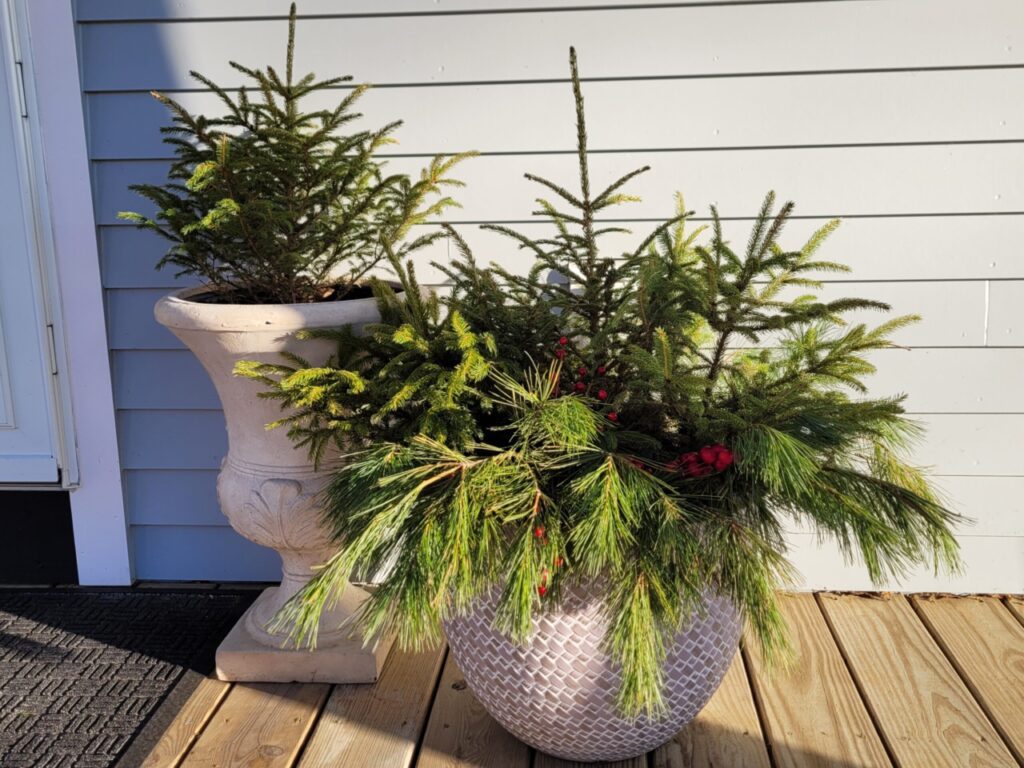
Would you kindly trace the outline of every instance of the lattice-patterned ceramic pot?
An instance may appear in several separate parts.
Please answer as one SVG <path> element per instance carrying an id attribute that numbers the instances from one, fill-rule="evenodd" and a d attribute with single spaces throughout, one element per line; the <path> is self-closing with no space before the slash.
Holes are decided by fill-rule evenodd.
<path id="1" fill-rule="evenodd" d="M 733 604 L 722 597 L 709 597 L 705 611 L 688 622 L 668 654 L 664 670 L 667 718 L 654 720 L 643 717 L 631 721 L 620 716 L 614 703 L 620 682 L 620 669 L 601 648 L 607 624 L 601 610 L 600 583 L 564 589 L 561 609 L 538 616 L 530 643 L 520 647 L 493 628 L 498 592 L 478 602 L 472 614 L 449 621 L 445 627 L 452 653 L 471 690 L 490 714 L 514 736 L 548 754 L 577 761 L 622 760 L 644 754 L 669 740 L 701 710 L 720 684 L 736 652 L 742 622 Z"/>

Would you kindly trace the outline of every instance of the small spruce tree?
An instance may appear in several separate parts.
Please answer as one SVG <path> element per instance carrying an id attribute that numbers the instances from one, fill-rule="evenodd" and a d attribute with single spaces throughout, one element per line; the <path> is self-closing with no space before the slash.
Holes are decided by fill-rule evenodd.
<path id="1" fill-rule="evenodd" d="M 465 154 L 435 157 L 415 181 L 405 174 L 388 172 L 378 153 L 394 141 L 393 135 L 401 122 L 344 132 L 361 114 L 352 109 L 369 86 L 355 85 L 332 107 L 304 111 L 305 101 L 347 86 L 350 76 L 317 80 L 312 73 L 296 78 L 293 70 L 297 7 L 291 4 L 284 77 L 272 66 L 257 70 L 231 61 L 229 65 L 251 82 L 234 93 L 194 71 L 191 77 L 218 96 L 227 112 L 217 117 L 194 115 L 168 95 L 153 93 L 171 112 L 174 124 L 161 129 L 176 155 L 166 185 L 138 184 L 130 187 L 157 207 L 154 216 L 124 211 L 118 216 L 171 241 L 170 249 L 157 266 L 174 265 L 180 275 L 197 275 L 213 289 L 208 299 L 244 303 L 295 303 L 342 299 L 349 294 L 372 269 L 385 261 L 389 250 L 402 258 L 438 238 L 437 230 L 406 239 L 416 226 L 457 203 L 444 194 L 444 188 L 461 185 L 446 174 Z"/>

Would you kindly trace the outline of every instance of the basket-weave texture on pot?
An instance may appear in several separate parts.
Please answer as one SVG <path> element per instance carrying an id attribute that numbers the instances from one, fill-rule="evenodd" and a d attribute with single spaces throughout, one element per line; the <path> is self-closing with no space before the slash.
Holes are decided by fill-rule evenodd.
<path id="1" fill-rule="evenodd" d="M 668 652 L 663 672 L 668 715 L 661 719 L 624 719 L 614 705 L 621 679 L 621 670 L 601 647 L 608 621 L 601 610 L 602 591 L 598 582 L 565 588 L 560 607 L 535 617 L 535 631 L 527 645 L 518 646 L 492 627 L 500 592 L 479 600 L 470 615 L 446 621 L 445 629 L 452 653 L 471 690 L 490 714 L 515 737 L 550 755 L 578 761 L 621 760 L 642 754 L 669 740 L 698 713 L 720 684 L 735 653 L 741 629 L 741 619 L 732 603 L 723 597 L 708 596 L 705 608 L 686 623 Z"/>

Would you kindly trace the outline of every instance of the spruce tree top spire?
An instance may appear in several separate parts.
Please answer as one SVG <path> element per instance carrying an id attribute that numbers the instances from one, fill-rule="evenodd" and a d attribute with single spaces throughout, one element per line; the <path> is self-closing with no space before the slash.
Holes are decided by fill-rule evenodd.
<path id="1" fill-rule="evenodd" d="M 286 58 L 286 79 L 290 87 L 293 80 L 294 48 L 295 38 L 295 32 L 297 17 L 297 7 L 295 2 L 290 4 L 289 19 L 288 40 Z"/>
<path id="2" fill-rule="evenodd" d="M 210 300 L 244 303 L 292 303 L 343 299 L 390 253 L 402 258 L 429 243 L 440 233 L 427 233 L 408 239 L 415 227 L 457 203 L 445 194 L 445 188 L 460 185 L 447 174 L 464 155 L 437 156 L 415 180 L 404 174 L 388 172 L 378 153 L 391 143 L 400 122 L 343 132 L 362 115 L 352 109 L 368 85 L 349 86 L 351 75 L 318 80 L 312 72 L 295 80 L 294 65 L 297 12 L 294 2 L 290 7 L 284 80 L 272 65 L 259 70 L 232 61 L 228 64 L 249 81 L 234 93 L 195 71 L 190 75 L 218 97 L 226 112 L 219 116 L 194 115 L 180 103 L 161 93 L 152 94 L 171 111 L 173 125 L 163 128 L 164 142 L 175 150 L 167 184 L 141 184 L 130 187 L 156 206 L 155 215 L 124 212 L 119 216 L 164 237 L 172 244 L 158 266 L 175 265 L 179 275 L 196 275 L 210 285 Z M 308 97 L 324 96 L 344 87 L 335 105 L 304 110 Z"/>
<path id="3" fill-rule="evenodd" d="M 582 199 L 588 208 L 590 204 L 590 190 L 584 101 L 578 73 L 577 56 L 575 48 L 570 47 L 570 61 L 571 79 L 575 104 L 577 136 L 577 150 L 580 172 Z"/>

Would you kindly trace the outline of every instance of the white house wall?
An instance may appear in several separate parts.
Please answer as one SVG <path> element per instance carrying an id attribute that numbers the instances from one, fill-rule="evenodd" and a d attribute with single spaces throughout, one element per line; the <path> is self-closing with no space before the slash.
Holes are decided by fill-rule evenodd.
<path id="1" fill-rule="evenodd" d="M 521 178 L 524 170 L 574 182 L 572 103 L 566 77 L 569 44 L 580 54 L 596 177 L 611 179 L 643 163 L 654 168 L 632 186 L 644 201 L 621 210 L 638 232 L 671 213 L 676 189 L 702 214 L 715 201 L 739 238 L 768 188 L 798 203 L 790 234 L 794 244 L 831 216 L 847 218 L 823 254 L 852 264 L 854 272 L 828 284 L 827 295 L 875 296 L 925 318 L 900 339 L 913 349 L 878 354 L 877 394 L 909 391 L 908 407 L 929 430 L 916 459 L 931 466 L 953 503 L 978 522 L 961 533 L 968 572 L 955 580 L 915 573 L 903 583 L 907 589 L 1024 591 L 1024 395 L 1024 99 L 1024 5 L 1015 0 L 836 0 L 817 2 L 683 2 L 628 8 L 629 3 L 543 1 L 309 0 L 301 2 L 296 67 L 323 76 L 345 73 L 380 85 L 361 104 L 374 124 L 405 117 L 393 166 L 414 171 L 433 153 L 478 148 L 483 154 L 462 167 L 464 208 L 451 216 L 483 260 L 523 266 L 521 254 L 473 225 L 485 221 L 525 222 L 537 190 Z M 125 185 L 164 178 L 168 155 L 157 132 L 166 114 L 147 92 L 160 88 L 195 110 L 215 108 L 215 99 L 195 86 L 186 73 L 194 68 L 227 86 L 239 83 L 227 59 L 258 65 L 283 60 L 287 2 L 77 0 L 78 32 L 125 486 L 139 578 L 264 579 L 276 576 L 276 556 L 234 535 L 217 509 L 213 481 L 227 442 L 215 394 L 192 355 L 152 319 L 152 302 L 180 282 L 152 268 L 162 243 L 115 220 L 117 210 L 146 208 Z M 842 567 L 832 548 L 818 549 L 811 534 L 794 531 L 794 558 L 810 587 L 868 588 L 860 567 Z"/>

